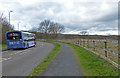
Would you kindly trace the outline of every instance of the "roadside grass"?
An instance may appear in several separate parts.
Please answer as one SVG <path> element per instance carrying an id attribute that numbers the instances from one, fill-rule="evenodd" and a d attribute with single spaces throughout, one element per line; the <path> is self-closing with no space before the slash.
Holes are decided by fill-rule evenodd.
<path id="1" fill-rule="evenodd" d="M 7 47 L 7 45 L 0 45 L 0 49 L 2 47 Z"/>
<path id="2" fill-rule="evenodd" d="M 4 51 L 9 49 L 6 48 L 2 48 L 4 49 L 0 49 L 0 51 Z"/>
<path id="3" fill-rule="evenodd" d="M 1 48 L 3 47 L 7 47 L 7 45 L 0 45 L 0 51 L 8 50 L 6 49 L 8 48 Z"/>
<path id="4" fill-rule="evenodd" d="M 88 45 L 87 44 L 88 42 L 87 41 L 84 41 L 85 44 L 83 45 L 82 43 L 81 46 L 83 46 L 90 49 L 90 50 L 95 51 L 96 53 L 99 53 L 101 55 L 105 56 L 105 51 L 103 49 L 95 48 L 95 47 L 90 46 L 88 47 Z M 107 50 L 111 51 L 111 52 L 114 51 L 117 54 L 118 53 L 118 44 L 117 43 L 107 42 Z M 115 63 L 118 63 L 118 55 L 115 55 L 116 54 L 110 53 L 110 52 L 107 52 L 107 58 L 111 59 L 112 61 L 114 61 Z M 100 47 L 100 48 L 104 48 L 104 42 L 103 41 L 97 41 L 95 42 L 95 46 Z M 93 41 L 89 41 L 89 45 L 94 45 L 93 43 Z M 83 41 L 80 42 L 83 43 Z M 78 45 L 78 44 L 75 44 Z M 79 44 L 80 45 L 80 44 Z"/>
<path id="5" fill-rule="evenodd" d="M 54 48 L 42 62 L 36 67 L 34 69 L 27 77 L 28 78 L 34 78 L 35 76 L 39 76 L 42 71 L 45 70 L 50 63 L 60 51 L 62 47 L 60 44 L 52 42 L 48 42 L 54 44 L 56 46 Z"/>
<path id="6" fill-rule="evenodd" d="M 68 45 L 72 47 L 73 48 L 78 61 L 80 62 L 80 64 L 84 71 L 84 74 L 87 76 L 118 76 L 118 69 L 110 64 L 110 63 L 103 59 L 98 56 L 97 56 L 94 54 L 88 51 L 83 48 L 73 44 L 62 42 L 63 43 Z"/>

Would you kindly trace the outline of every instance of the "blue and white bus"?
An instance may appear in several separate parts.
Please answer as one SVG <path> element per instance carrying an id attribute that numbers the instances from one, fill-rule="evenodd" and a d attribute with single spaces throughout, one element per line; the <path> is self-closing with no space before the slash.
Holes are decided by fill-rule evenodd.
<path id="1" fill-rule="evenodd" d="M 35 34 L 27 32 L 21 31 L 8 31 L 10 32 L 6 32 L 6 36 L 7 46 L 8 49 L 12 49 L 23 48 L 28 48 L 36 45 Z"/>

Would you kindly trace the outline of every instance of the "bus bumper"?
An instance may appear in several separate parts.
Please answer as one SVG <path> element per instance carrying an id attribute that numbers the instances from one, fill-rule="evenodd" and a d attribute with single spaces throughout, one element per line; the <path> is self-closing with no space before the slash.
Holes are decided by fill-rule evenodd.
<path id="1" fill-rule="evenodd" d="M 7 46 L 8 49 L 19 49 L 22 48 L 20 49 L 25 48 L 24 45 L 20 45 L 18 46 Z"/>

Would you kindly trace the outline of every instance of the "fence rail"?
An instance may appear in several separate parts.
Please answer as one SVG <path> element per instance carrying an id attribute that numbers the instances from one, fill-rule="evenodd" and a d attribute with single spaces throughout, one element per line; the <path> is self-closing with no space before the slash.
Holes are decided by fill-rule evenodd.
<path id="1" fill-rule="evenodd" d="M 89 49 L 89 47 L 93 47 L 95 51 L 95 48 L 101 49 L 108 52 L 118 56 L 118 53 L 112 50 L 108 50 L 108 49 L 96 46 L 95 45 L 95 40 L 94 43 L 93 41 L 94 45 L 86 44 L 85 43 L 83 44 L 88 46 Z M 106 47 L 108 46 L 106 45 L 107 43 L 106 41 L 105 46 Z"/>
<path id="2" fill-rule="evenodd" d="M 83 40 L 88 41 L 86 40 L 94 41 L 98 41 L 105 42 L 109 42 L 116 43 L 117 45 L 118 41 L 119 40 L 114 40 L 102 39 L 80 39 Z"/>

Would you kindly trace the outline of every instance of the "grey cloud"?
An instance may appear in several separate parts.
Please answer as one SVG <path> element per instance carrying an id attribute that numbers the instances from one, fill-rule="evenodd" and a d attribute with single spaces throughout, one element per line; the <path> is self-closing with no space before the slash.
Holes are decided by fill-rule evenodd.
<path id="1" fill-rule="evenodd" d="M 118 15 L 117 8 L 114 12 L 110 13 L 109 14 L 104 16 L 105 17 L 102 17 L 96 21 L 106 22 L 110 22 L 116 20 L 118 20 Z"/>
<path id="2" fill-rule="evenodd" d="M 116 20 L 118 19 L 117 13 L 117 9 L 116 4 L 118 3 L 111 3 L 113 2 L 105 3 L 106 4 L 109 6 L 110 10 L 106 11 L 102 13 L 98 13 L 104 10 L 100 9 L 98 9 L 102 7 L 103 2 L 101 0 L 100 4 L 99 2 L 74 2 L 74 0 L 71 6 L 69 4 L 68 7 L 66 7 L 67 3 L 51 2 L 40 2 L 26 6 L 23 5 L 17 2 L 16 3 L 12 3 L 8 4 L 4 3 L 4 7 L 5 6 L 7 5 L 15 8 L 15 14 L 13 16 L 12 21 L 19 21 L 21 20 L 24 25 L 28 24 L 32 26 L 38 26 L 39 22 L 45 19 L 50 19 L 50 20 L 59 22 L 65 26 L 67 28 L 68 28 L 72 30 L 80 31 L 85 30 L 89 30 L 93 28 L 96 28 L 96 30 L 103 31 L 115 30 L 113 29 L 116 28 L 117 28 L 117 24 Z M 73 7 L 71 7 L 72 5 Z"/>

